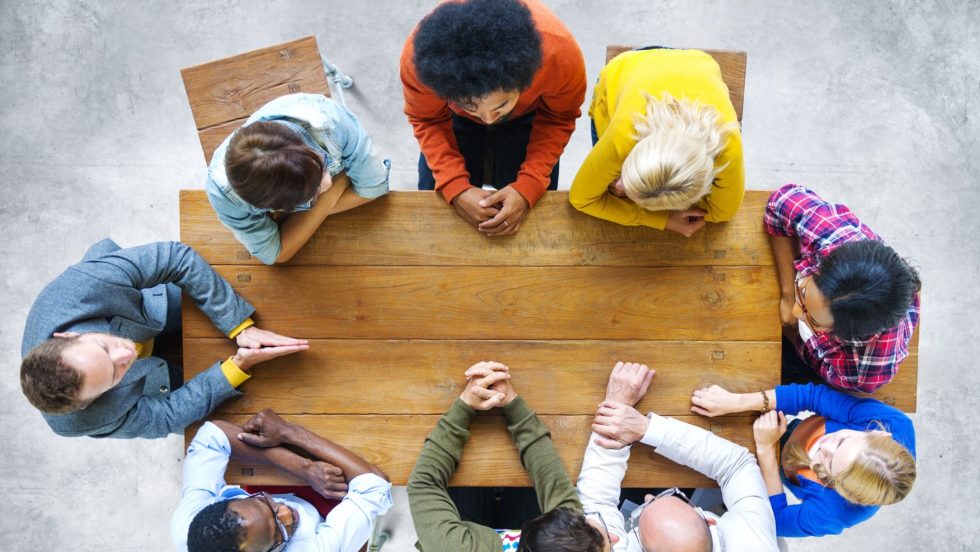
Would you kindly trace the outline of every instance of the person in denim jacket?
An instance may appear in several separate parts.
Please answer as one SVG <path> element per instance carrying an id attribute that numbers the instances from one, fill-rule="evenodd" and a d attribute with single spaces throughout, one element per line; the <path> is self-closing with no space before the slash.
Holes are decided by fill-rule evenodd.
<path id="1" fill-rule="evenodd" d="M 263 106 L 217 148 L 210 163 L 206 187 L 207 196 L 219 219 L 254 256 L 265 264 L 281 263 L 289 260 L 309 239 L 327 216 L 360 206 L 388 192 L 390 161 L 379 157 L 369 136 L 352 113 L 339 103 L 322 95 L 300 93 L 280 97 Z M 277 213 L 293 213 L 288 218 L 276 220 Z"/>

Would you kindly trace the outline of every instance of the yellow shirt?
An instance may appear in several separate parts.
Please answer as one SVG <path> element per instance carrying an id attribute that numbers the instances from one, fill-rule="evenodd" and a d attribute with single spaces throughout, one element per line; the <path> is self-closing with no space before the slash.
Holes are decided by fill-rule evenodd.
<path id="1" fill-rule="evenodd" d="M 624 225 L 643 225 L 663 230 L 670 211 L 648 211 L 628 199 L 614 196 L 607 189 L 620 175 L 623 162 L 635 145 L 635 115 L 645 112 L 646 102 L 643 92 L 659 98 L 665 91 L 677 99 L 688 98 L 714 107 L 720 112 L 722 124 L 738 120 L 717 62 L 709 55 L 698 50 L 656 49 L 626 52 L 613 59 L 602 71 L 596 85 L 589 113 L 594 122 L 599 139 L 580 168 L 570 189 L 569 200 L 577 209 L 590 215 Z M 716 166 L 728 165 L 716 178 L 708 194 L 695 205 L 708 212 L 707 222 L 720 222 L 730 220 L 741 204 L 744 193 L 744 167 L 740 132 L 736 131 L 729 135 L 726 146 L 716 160 Z"/>

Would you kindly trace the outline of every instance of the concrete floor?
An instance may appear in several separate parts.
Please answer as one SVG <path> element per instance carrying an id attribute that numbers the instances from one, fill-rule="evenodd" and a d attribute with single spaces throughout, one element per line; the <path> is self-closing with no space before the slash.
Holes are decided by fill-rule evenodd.
<path id="1" fill-rule="evenodd" d="M 315 33 L 323 52 L 357 81 L 346 100 L 393 163 L 393 188 L 412 189 L 418 148 L 403 114 L 397 61 L 405 36 L 434 2 L 316 2 L 285 0 L 256 3 L 232 0 L 205 2 L 51 0 L 27 3 L 0 1 L 0 236 L 0 355 L 4 360 L 0 382 L 1 487 L 7 490 L 0 518 L 0 550 L 169 550 L 168 519 L 177 502 L 183 439 L 113 442 L 55 437 L 19 392 L 19 346 L 26 314 L 39 289 L 99 239 L 109 235 L 125 246 L 178 237 L 177 189 L 202 187 L 206 168 L 178 72 L 179 68 Z M 747 175 L 750 188 L 770 189 L 788 181 L 803 183 L 849 206 L 920 268 L 924 289 L 918 415 L 919 482 L 909 498 L 838 537 L 790 541 L 791 550 L 977 550 L 980 526 L 958 510 L 975 499 L 979 445 L 969 428 L 980 421 L 975 317 L 980 308 L 979 222 L 970 206 L 980 204 L 980 116 L 980 2 L 969 0 L 877 2 L 747 1 L 549 0 L 550 4 L 576 35 L 585 54 L 590 82 L 598 76 L 606 43 L 645 43 L 747 50 L 749 55 L 744 124 Z M 562 189 L 567 188 L 590 143 L 584 117 L 562 160 Z M 411 539 L 404 493 L 399 493 L 393 551 L 409 550 Z"/>

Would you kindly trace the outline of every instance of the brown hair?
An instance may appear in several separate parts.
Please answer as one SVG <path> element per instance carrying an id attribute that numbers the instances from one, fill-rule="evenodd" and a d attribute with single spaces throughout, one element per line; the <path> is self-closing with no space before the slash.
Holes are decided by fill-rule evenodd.
<path id="1" fill-rule="evenodd" d="M 850 465 L 835 477 L 829 471 L 827 467 L 819 463 L 813 463 L 806 450 L 796 442 L 787 445 L 782 454 L 781 462 L 785 471 L 793 471 L 803 468 L 810 468 L 824 484 L 835 489 L 841 496 L 851 503 L 863 505 L 889 505 L 899 502 L 909 494 L 916 478 L 916 470 L 915 459 L 907 449 L 888 434 L 868 432 L 865 436 L 866 441 L 865 445 Z"/>
<path id="2" fill-rule="evenodd" d="M 241 198 L 258 208 L 291 211 L 298 205 L 310 200 L 316 195 L 323 175 L 324 163 L 319 154 L 305 144 L 297 133 L 282 124 L 275 122 L 257 122 L 237 130 L 230 142 L 224 160 L 227 177 L 232 187 Z"/>
<path id="3" fill-rule="evenodd" d="M 87 406 L 88 402 L 79 400 L 84 375 L 63 361 L 62 354 L 65 349 L 77 341 L 76 337 L 55 337 L 46 340 L 32 349 L 22 361 L 20 376 L 22 391 L 31 404 L 43 412 L 53 414 L 74 412 Z"/>

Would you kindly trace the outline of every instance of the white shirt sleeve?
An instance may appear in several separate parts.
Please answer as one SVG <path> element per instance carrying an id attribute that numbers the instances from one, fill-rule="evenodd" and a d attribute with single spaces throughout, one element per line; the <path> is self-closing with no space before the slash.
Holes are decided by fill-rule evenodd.
<path id="1" fill-rule="evenodd" d="M 610 533 L 619 537 L 619 542 L 612 548 L 616 552 L 621 552 L 627 549 L 625 521 L 618 507 L 622 481 L 625 475 L 631 447 L 615 450 L 607 449 L 594 442 L 598 435 L 593 432 L 586 450 L 582 467 L 576 484 L 578 496 L 585 512 L 598 512 L 605 522 Z"/>
<path id="2" fill-rule="evenodd" d="M 214 424 L 206 422 L 200 428 L 189 446 L 183 466 L 183 479 L 181 499 L 172 517 L 170 526 L 171 538 L 177 550 L 186 550 L 187 535 L 190 524 L 198 512 L 214 502 L 225 486 L 224 476 L 231 453 L 231 447 L 225 434 Z"/>
<path id="3" fill-rule="evenodd" d="M 340 504 L 330 511 L 326 518 L 317 528 L 317 539 L 319 552 L 357 552 L 368 540 L 374 518 L 386 514 L 392 505 L 391 483 L 372 473 L 367 473 L 356 477 L 349 482 L 347 494 Z"/>
<path id="4" fill-rule="evenodd" d="M 764 481 L 754 455 L 745 448 L 696 426 L 651 413 L 649 429 L 640 442 L 657 447 L 656 452 L 673 461 L 691 468 L 716 481 L 720 486 L 727 513 L 718 520 L 718 530 L 730 550 L 734 546 L 740 550 L 777 550 L 775 522 Z"/>

